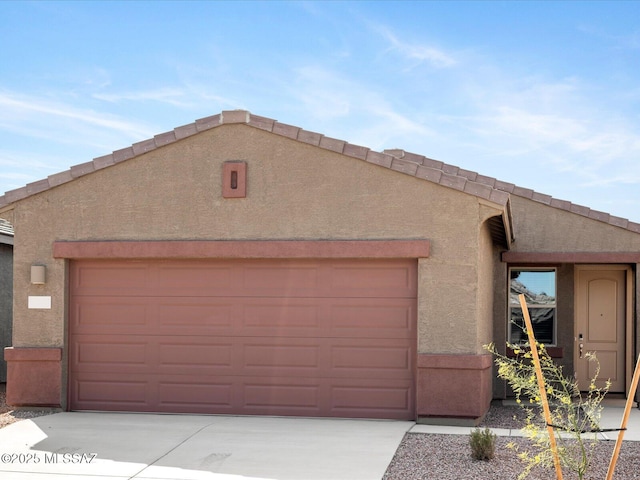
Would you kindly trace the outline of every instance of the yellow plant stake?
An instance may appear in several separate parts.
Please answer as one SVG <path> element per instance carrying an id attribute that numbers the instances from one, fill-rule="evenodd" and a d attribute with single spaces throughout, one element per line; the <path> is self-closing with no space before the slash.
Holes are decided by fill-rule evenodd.
<path id="1" fill-rule="evenodd" d="M 557 480 L 563 480 L 561 465 L 556 443 L 554 430 L 552 426 L 552 422 L 542 370 L 540 364 L 537 348 L 537 344 L 535 339 L 528 309 L 524 294 L 518 295 L 524 318 L 535 369 L 543 409 L 549 437 L 551 450 L 553 455 L 555 470 L 556 470 Z"/>
<path id="2" fill-rule="evenodd" d="M 640 378 L 640 357 L 639 355 L 636 365 L 632 381 L 631 387 L 629 391 L 621 424 L 613 454 L 610 463 L 607 475 L 606 480 L 612 480 L 617 460 L 621 447 L 627 423 L 635 394 Z"/>

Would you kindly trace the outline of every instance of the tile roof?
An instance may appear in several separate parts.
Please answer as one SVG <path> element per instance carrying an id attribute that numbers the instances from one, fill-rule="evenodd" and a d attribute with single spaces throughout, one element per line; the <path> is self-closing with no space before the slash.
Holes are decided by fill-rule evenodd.
<path id="1" fill-rule="evenodd" d="M 159 134 L 107 155 L 96 158 L 89 162 L 73 166 L 68 170 L 51 175 L 47 178 L 5 193 L 0 199 L 0 209 L 25 198 L 73 180 L 79 177 L 110 166 L 207 130 L 229 124 L 244 124 L 305 143 L 381 166 L 434 183 L 461 191 L 503 206 L 508 207 L 510 195 L 514 195 L 586 217 L 640 234 L 640 224 L 603 212 L 597 211 L 524 188 L 416 154 L 397 149 L 376 152 L 366 147 L 352 144 L 309 131 L 268 118 L 254 115 L 244 110 L 231 110 L 197 120 L 193 123 L 178 127 L 171 131 Z"/>

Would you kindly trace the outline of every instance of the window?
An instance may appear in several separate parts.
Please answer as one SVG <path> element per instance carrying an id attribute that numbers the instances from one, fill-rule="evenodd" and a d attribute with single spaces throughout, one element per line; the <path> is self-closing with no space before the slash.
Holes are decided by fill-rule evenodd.
<path id="1" fill-rule="evenodd" d="M 524 324 L 524 320 L 518 297 L 521 293 L 525 295 L 534 332 L 537 341 L 546 345 L 555 345 L 556 341 L 556 269 L 535 269 L 511 268 L 509 274 L 509 336 L 510 342 L 515 344 L 528 342 Z"/>

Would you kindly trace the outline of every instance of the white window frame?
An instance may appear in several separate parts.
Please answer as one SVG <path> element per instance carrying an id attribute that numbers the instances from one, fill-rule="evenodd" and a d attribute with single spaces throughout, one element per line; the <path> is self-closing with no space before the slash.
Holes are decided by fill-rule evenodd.
<path id="1" fill-rule="evenodd" d="M 552 332 L 552 343 L 539 342 L 551 346 L 557 346 L 558 311 L 557 305 L 558 301 L 557 293 L 558 287 L 558 275 L 556 267 L 539 267 L 517 266 L 512 266 L 508 268 L 507 288 L 508 316 L 508 334 L 507 338 L 509 343 L 512 343 L 512 328 L 517 328 L 512 321 L 512 309 L 521 309 L 519 302 L 517 305 L 511 301 L 511 285 L 512 271 L 529 272 L 554 272 L 554 285 L 555 291 L 553 292 L 555 301 L 553 304 L 536 305 L 527 303 L 529 309 L 538 308 L 553 308 L 554 312 Z M 524 341 L 520 343 L 526 343 Z"/>

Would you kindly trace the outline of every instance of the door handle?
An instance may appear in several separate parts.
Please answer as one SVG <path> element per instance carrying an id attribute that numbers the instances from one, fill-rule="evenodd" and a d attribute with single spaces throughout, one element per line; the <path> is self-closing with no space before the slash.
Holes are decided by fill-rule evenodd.
<path id="1" fill-rule="evenodd" d="M 583 357 L 583 352 L 584 346 L 583 339 L 583 335 L 581 332 L 578 337 L 579 343 L 579 358 L 582 359 Z"/>

